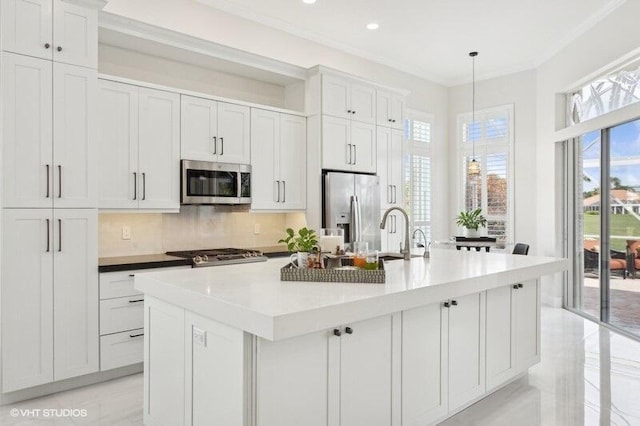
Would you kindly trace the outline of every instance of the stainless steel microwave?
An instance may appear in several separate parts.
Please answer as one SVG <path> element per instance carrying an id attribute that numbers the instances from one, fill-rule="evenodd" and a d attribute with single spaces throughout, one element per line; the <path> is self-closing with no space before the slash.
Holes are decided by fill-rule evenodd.
<path id="1" fill-rule="evenodd" d="M 181 160 L 181 204 L 195 205 L 230 204 L 251 204 L 251 199 L 251 165 L 245 165 L 201 161 Z"/>

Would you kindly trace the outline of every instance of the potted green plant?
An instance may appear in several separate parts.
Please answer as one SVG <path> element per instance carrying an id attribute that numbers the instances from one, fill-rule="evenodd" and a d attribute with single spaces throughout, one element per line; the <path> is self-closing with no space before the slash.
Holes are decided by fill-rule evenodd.
<path id="1" fill-rule="evenodd" d="M 480 236 L 479 228 L 486 227 L 487 222 L 486 218 L 482 214 L 481 208 L 477 208 L 469 211 L 464 211 L 460 212 L 456 218 L 456 224 L 465 228 L 465 237 L 476 237 Z"/>
<path id="2" fill-rule="evenodd" d="M 277 243 L 285 243 L 289 252 L 293 253 L 291 257 L 292 263 L 299 268 L 303 268 L 306 267 L 308 260 L 308 255 L 318 244 L 318 237 L 314 230 L 303 227 L 296 232 L 291 228 L 286 228 L 286 238 L 280 239 Z"/>

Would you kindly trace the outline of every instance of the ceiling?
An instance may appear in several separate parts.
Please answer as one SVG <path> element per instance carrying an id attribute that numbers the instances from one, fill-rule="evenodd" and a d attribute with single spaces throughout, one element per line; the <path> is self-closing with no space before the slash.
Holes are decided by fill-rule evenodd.
<path id="1" fill-rule="evenodd" d="M 470 80 L 471 61 L 467 54 L 473 50 L 479 51 L 476 64 L 477 78 L 488 78 L 533 68 L 546 60 L 600 20 L 626 0 L 346 0 L 319 0 L 311 6 L 299 0 L 196 0 L 214 8 L 277 28 L 298 36 L 311 40 L 448 85 L 454 85 Z M 364 28 L 368 22 L 378 22 L 379 29 L 371 31 Z"/>

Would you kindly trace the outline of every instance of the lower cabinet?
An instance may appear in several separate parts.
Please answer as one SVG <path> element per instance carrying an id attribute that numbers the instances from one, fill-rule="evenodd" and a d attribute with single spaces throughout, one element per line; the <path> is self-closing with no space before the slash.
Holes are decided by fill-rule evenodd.
<path id="1" fill-rule="evenodd" d="M 484 375 L 484 292 L 461 297 L 439 303 L 408 310 L 402 313 L 402 411 L 403 425 L 423 425 L 432 423 L 483 394 L 485 390 Z"/>
<path id="2" fill-rule="evenodd" d="M 1 296 L 2 372 L 2 392 L 10 392 L 98 371 L 98 338 L 97 209 L 4 209 L 3 216 Z"/>
<path id="3" fill-rule="evenodd" d="M 491 389 L 514 377 L 540 360 L 540 343 L 539 339 L 540 329 L 539 305 L 540 301 L 538 281 L 534 280 L 523 283 L 514 284 L 493 289 L 487 291 L 486 302 L 487 309 L 486 342 L 487 352 L 486 371 L 487 389 Z"/>

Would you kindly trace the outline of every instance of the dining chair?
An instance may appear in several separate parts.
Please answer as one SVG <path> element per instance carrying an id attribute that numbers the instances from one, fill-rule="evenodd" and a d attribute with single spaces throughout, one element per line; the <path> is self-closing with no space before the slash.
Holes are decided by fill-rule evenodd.
<path id="1" fill-rule="evenodd" d="M 519 255 L 527 255 L 529 250 L 529 245 L 527 244 L 521 243 L 517 243 L 514 247 L 512 254 Z"/>

